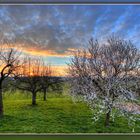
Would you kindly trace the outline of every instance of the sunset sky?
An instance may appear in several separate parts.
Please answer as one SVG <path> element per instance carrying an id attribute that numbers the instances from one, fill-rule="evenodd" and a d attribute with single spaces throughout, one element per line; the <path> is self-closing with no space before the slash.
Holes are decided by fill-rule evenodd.
<path id="1" fill-rule="evenodd" d="M 131 40 L 135 44 L 139 47 L 140 45 L 140 5 L 78 5 L 42 5 L 10 5 L 12 6 L 4 5 L 0 5 L 0 35 L 13 39 L 20 40 L 18 41 L 22 42 L 26 41 L 29 45 L 23 47 L 23 52 L 35 56 L 41 56 L 48 62 L 57 69 L 62 76 L 66 66 L 70 58 L 73 51 L 80 48 L 87 47 L 87 42 L 91 37 L 98 38 L 102 41 L 104 41 L 104 38 L 114 33 L 121 36 Z M 39 45 L 31 45 L 31 42 L 32 42 Z"/>

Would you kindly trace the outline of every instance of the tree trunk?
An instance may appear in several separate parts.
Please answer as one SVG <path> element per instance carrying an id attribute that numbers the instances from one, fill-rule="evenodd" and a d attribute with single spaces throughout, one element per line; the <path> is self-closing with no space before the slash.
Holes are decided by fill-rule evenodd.
<path id="1" fill-rule="evenodd" d="M 34 91 L 32 94 L 32 105 L 36 105 L 36 93 Z"/>
<path id="2" fill-rule="evenodd" d="M 46 94 L 47 96 L 47 90 L 45 88 L 44 91 L 43 99 L 45 102 L 47 98 Z"/>
<path id="3" fill-rule="evenodd" d="M 2 90 L 2 86 L 0 84 L 0 117 L 2 117 L 4 112 L 3 109 L 3 103 Z"/>
<path id="4" fill-rule="evenodd" d="M 105 122 L 105 126 L 108 127 L 109 127 L 110 123 L 110 115 L 111 111 L 109 111 L 106 115 Z"/>

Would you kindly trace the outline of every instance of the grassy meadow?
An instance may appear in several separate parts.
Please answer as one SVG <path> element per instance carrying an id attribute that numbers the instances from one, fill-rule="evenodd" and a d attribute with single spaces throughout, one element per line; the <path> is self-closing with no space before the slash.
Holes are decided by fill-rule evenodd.
<path id="1" fill-rule="evenodd" d="M 109 128 L 105 128 L 104 125 L 104 116 L 96 123 L 93 122 L 92 117 L 93 113 L 86 104 L 82 102 L 74 103 L 71 98 L 66 92 L 61 95 L 54 93 L 48 93 L 48 96 L 47 101 L 43 101 L 43 98 L 41 93 L 38 94 L 37 101 L 37 105 L 32 107 L 31 102 L 31 97 L 29 93 L 20 93 L 20 91 L 18 91 L 14 93 L 5 93 L 4 96 L 4 110 L 5 115 L 4 117 L 0 119 L 0 133 L 55 133 L 109 133 L 118 133 L 122 132 L 126 133 L 128 132 L 132 132 L 132 128 L 128 127 L 127 123 L 125 119 L 126 118 L 117 118 L 115 119 L 115 123 L 111 123 L 111 125 Z M 140 128 L 135 128 L 135 132 L 140 132 Z"/>

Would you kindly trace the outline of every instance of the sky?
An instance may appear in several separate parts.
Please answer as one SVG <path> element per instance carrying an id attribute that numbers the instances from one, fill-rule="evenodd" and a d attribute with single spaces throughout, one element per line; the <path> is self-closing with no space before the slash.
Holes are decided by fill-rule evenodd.
<path id="1" fill-rule="evenodd" d="M 44 60 L 51 64 L 53 66 L 59 71 L 60 75 L 65 75 L 65 69 L 71 57 L 72 52 L 80 48 L 87 47 L 88 41 L 91 37 L 96 38 L 102 41 L 107 37 L 115 33 L 115 34 L 130 40 L 139 47 L 140 45 L 140 9 L 140 5 L 8 5 L 0 5 L 0 35 L 1 35 L 7 38 L 19 40 L 19 42 L 25 42 L 29 45 L 24 46 L 23 51 L 24 53 L 35 56 L 42 56 Z"/>

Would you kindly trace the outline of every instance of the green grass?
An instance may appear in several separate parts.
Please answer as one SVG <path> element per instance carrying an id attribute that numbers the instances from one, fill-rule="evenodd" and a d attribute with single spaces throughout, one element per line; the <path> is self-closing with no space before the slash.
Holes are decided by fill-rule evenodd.
<path id="1" fill-rule="evenodd" d="M 82 102 L 76 103 L 72 102 L 71 98 L 69 96 L 63 95 L 49 94 L 48 97 L 47 101 L 42 101 L 41 94 L 38 95 L 37 104 L 39 104 L 35 106 L 31 106 L 31 104 L 30 93 L 28 97 L 23 94 L 16 92 L 18 93 L 12 94 L 14 95 L 8 94 L 10 95 L 6 94 L 4 97 L 4 110 L 5 116 L 2 118 L 0 118 L 0 133 L 4 132 L 29 133 L 98 133 L 107 132 L 111 133 L 117 132 L 115 133 L 122 132 L 131 132 L 132 130 L 133 129 L 128 127 L 125 118 L 116 118 L 115 123 L 111 123 L 111 125 L 109 128 L 105 128 L 104 125 L 104 115 L 95 125 L 92 119 L 92 113 L 91 111 L 86 104 Z M 140 128 L 136 128 L 134 132 L 140 132 Z"/>

